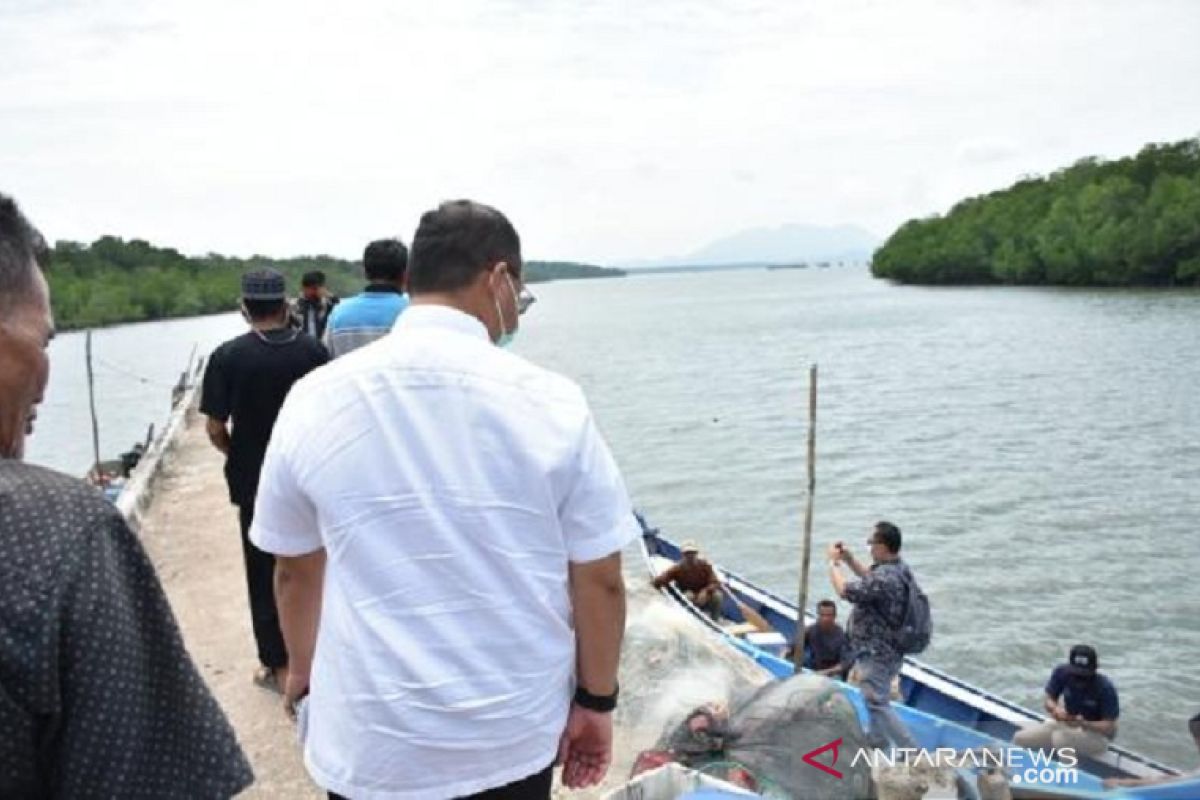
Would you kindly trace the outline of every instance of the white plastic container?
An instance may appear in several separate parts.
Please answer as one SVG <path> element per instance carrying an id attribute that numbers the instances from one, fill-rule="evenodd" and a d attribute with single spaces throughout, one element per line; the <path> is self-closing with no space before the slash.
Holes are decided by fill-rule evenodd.
<path id="1" fill-rule="evenodd" d="M 749 798 L 760 797 L 730 783 L 700 773 L 677 764 L 671 763 L 641 774 L 623 786 L 604 795 L 602 800 L 673 800 L 698 789 L 712 789 Z"/>

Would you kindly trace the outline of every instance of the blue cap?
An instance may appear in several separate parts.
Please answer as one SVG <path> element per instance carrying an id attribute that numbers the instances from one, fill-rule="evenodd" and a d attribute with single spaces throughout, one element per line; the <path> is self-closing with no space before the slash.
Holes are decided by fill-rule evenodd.
<path id="1" fill-rule="evenodd" d="M 245 273 L 242 278 L 242 297 L 246 300 L 282 300 L 286 298 L 286 288 L 284 276 L 278 271 L 271 269 L 264 269 Z"/>

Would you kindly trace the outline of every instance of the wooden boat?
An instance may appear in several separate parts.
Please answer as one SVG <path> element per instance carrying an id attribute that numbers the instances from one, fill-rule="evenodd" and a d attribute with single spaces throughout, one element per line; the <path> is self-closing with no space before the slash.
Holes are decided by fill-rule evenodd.
<path id="1" fill-rule="evenodd" d="M 1045 721 L 1043 716 L 910 657 L 906 658 L 900 678 L 901 704 L 895 708 L 924 747 L 951 746 L 961 749 L 1008 743 L 1017 729 Z M 795 605 L 729 571 L 713 565 L 726 588 L 719 624 L 672 589 L 667 591 L 697 619 L 776 677 L 785 678 L 794 674 L 792 663 L 782 656 L 795 635 L 798 617 Z M 1054 785 L 1039 787 L 1046 797 L 1088 797 L 1099 791 L 1104 778 L 1175 778 L 1179 772 L 1163 763 L 1113 744 L 1100 759 L 1080 759 L 1078 774 L 1080 781 L 1064 793 Z M 639 514 L 648 569 L 653 576 L 681 556 L 677 545 L 650 526 Z M 1146 800 L 1197 800 L 1200 796 L 1200 778 L 1158 786 L 1124 790 L 1122 794 L 1106 793 L 1094 796 L 1142 798 Z M 865 720 L 865 709 L 852 686 L 845 688 Z M 764 621 L 772 629 L 772 633 L 755 633 Z M 805 624 L 816 622 L 809 612 Z"/>

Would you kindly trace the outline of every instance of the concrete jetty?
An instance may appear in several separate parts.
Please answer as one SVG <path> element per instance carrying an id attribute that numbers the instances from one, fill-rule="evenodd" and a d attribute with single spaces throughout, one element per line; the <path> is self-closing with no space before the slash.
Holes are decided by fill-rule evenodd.
<path id="1" fill-rule="evenodd" d="M 251 683 L 257 664 L 251 627 L 236 507 L 230 505 L 222 471 L 224 457 L 208 443 L 201 416 L 189 409 L 157 471 L 148 499 L 141 503 L 140 534 L 159 575 L 183 633 L 185 644 L 233 725 L 256 774 L 255 784 L 241 796 L 248 798 L 322 798 L 326 795 L 310 780 L 304 768 L 292 724 L 285 716 L 280 696 Z"/>
<path id="2" fill-rule="evenodd" d="M 233 725 L 255 772 L 256 781 L 241 798 L 325 798 L 325 792 L 311 782 L 303 765 L 293 723 L 285 715 L 279 695 L 253 685 L 252 678 L 257 667 L 236 509 L 229 502 L 223 475 L 223 456 L 210 445 L 192 396 L 182 401 L 151 458 L 140 465 L 122 509 L 137 525 L 143 542 L 155 565 L 191 655 Z M 729 648 L 723 647 L 680 608 L 651 590 L 640 556 L 633 547 L 626 555 L 630 615 L 622 661 L 623 700 L 616 713 L 614 763 L 603 786 L 573 793 L 555 783 L 555 798 L 597 798 L 625 783 L 639 751 L 652 746 L 672 720 L 680 720 L 687 709 L 717 700 L 726 705 L 733 685 L 759 685 L 767 680 L 764 672 Z"/>

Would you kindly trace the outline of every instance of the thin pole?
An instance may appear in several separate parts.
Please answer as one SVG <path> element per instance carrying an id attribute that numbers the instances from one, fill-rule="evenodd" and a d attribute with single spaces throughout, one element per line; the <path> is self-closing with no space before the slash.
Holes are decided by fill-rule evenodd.
<path id="1" fill-rule="evenodd" d="M 97 471 L 100 463 L 98 422 L 95 404 L 94 379 L 92 356 L 92 331 L 88 330 L 86 336 L 86 362 L 91 420 L 94 458 L 92 472 Z"/>
<path id="2" fill-rule="evenodd" d="M 805 627 L 812 539 L 813 508 L 815 487 L 815 439 L 817 396 L 817 365 L 813 364 L 810 368 L 809 405 L 809 422 L 807 448 L 807 501 L 804 522 L 804 533 L 797 623 L 795 637 L 793 644 L 793 663 L 797 673 L 802 669 L 804 657 L 803 636 Z"/>

